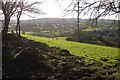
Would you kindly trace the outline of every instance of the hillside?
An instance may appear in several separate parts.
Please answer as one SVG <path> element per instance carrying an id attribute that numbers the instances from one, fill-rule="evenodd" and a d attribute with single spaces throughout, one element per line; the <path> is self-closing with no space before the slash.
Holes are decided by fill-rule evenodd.
<path id="1" fill-rule="evenodd" d="M 64 23 L 62 24 L 67 23 L 73 23 L 77 22 L 77 18 L 41 18 L 37 19 L 25 20 L 21 20 L 21 23 L 29 23 L 29 25 L 31 21 L 31 24 L 42 23 L 46 23 L 51 24 L 49 23 L 55 24 L 59 24 Z M 114 22 L 114 20 L 104 19 L 99 19 L 98 22 L 101 23 L 110 23 Z M 83 21 L 85 22 L 89 20 L 87 19 L 80 19 L 80 22 Z M 13 21 L 12 19 L 11 23 L 15 23 L 14 19 Z"/>
<path id="2" fill-rule="evenodd" d="M 59 48 L 57 47 L 51 47 L 47 45 L 44 43 L 38 42 L 31 40 L 25 39 L 27 38 L 19 37 L 14 35 L 8 34 L 10 35 L 3 36 L 3 41 L 2 45 L 3 49 L 3 56 L 2 54 L 3 62 L 3 80 L 10 79 L 25 79 L 34 80 L 38 79 L 47 80 L 79 80 L 77 79 L 84 80 L 108 80 L 118 80 L 120 79 L 119 75 L 120 69 L 118 62 L 118 60 L 114 65 L 104 66 L 101 63 L 97 61 L 96 60 L 90 63 L 86 63 L 85 58 L 86 57 L 80 56 L 76 56 L 69 52 L 68 50 Z M 104 58 L 103 61 L 106 61 Z"/>
<path id="3" fill-rule="evenodd" d="M 79 23 L 80 28 L 79 33 L 79 40 L 76 40 L 77 23 L 76 25 L 77 19 L 75 18 L 63 18 L 65 19 L 61 18 L 42 18 L 40 19 L 25 20 L 21 20 L 21 33 L 33 35 L 37 36 L 50 37 L 57 37 L 59 36 L 64 37 L 68 37 L 70 41 L 75 41 L 87 43 L 100 45 L 104 45 L 114 47 L 119 47 L 119 42 L 120 42 L 118 38 L 119 38 L 119 35 L 118 35 L 120 31 L 118 30 L 120 30 L 118 26 L 117 21 L 111 20 L 105 20 L 100 19 L 98 20 L 98 24 L 96 27 L 95 23 L 93 23 L 86 19 L 80 19 L 80 25 Z M 17 30 L 16 29 L 15 27 L 16 25 L 14 21 L 11 22 L 15 24 L 11 24 L 10 27 L 9 32 Z"/>
<path id="4" fill-rule="evenodd" d="M 116 59 L 117 59 L 119 54 L 118 54 L 120 49 L 118 48 L 114 48 L 105 46 L 93 45 L 94 44 L 81 43 L 69 41 L 63 40 L 56 38 L 46 38 L 34 36 L 26 35 L 22 35 L 28 39 L 38 41 L 36 42 L 41 42 L 45 43 L 50 46 L 55 47 L 60 47 L 60 48 L 69 50 L 73 55 L 85 57 L 86 61 L 87 62 L 89 63 L 94 60 L 101 62 L 103 66 L 106 65 L 115 65 L 113 64 L 117 62 Z M 101 60 L 104 59 L 108 60 L 106 61 L 102 60 L 104 61 Z"/>
<path id="5" fill-rule="evenodd" d="M 53 24 L 58 25 L 56 24 L 67 26 L 67 25 L 71 25 L 74 26 L 74 30 L 77 22 L 77 18 L 40 18 L 38 19 L 25 20 L 21 20 L 20 22 L 21 24 L 21 28 L 22 30 L 26 29 L 27 31 L 27 27 L 29 30 L 29 28 L 33 28 L 34 26 L 39 25 L 40 28 L 40 25 L 44 25 L 48 27 L 48 26 Z M 104 24 L 102 25 L 107 24 L 115 23 L 115 21 L 113 20 L 99 19 L 98 22 L 100 24 Z M 84 25 L 88 23 L 89 22 L 91 22 L 87 19 L 80 19 L 80 24 L 83 24 L 79 27 L 82 28 L 84 27 L 82 26 L 86 27 Z M 16 21 L 15 20 L 11 20 L 11 24 L 16 24 Z M 70 28 L 70 26 L 67 27 Z"/>

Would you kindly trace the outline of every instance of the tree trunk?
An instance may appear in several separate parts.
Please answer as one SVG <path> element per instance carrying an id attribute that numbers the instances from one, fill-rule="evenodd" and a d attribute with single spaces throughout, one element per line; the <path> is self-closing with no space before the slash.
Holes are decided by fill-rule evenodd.
<path id="1" fill-rule="evenodd" d="M 17 36 L 18 34 L 18 26 L 19 24 L 18 20 L 19 20 L 17 16 L 17 20 L 16 31 Z"/>
<path id="2" fill-rule="evenodd" d="M 10 22 L 10 18 L 9 17 L 5 15 L 4 28 L 3 26 L 2 34 L 7 34 L 8 30 L 9 22 Z"/>
<path id="3" fill-rule="evenodd" d="M 18 34 L 20 37 L 20 19 L 19 22 L 19 26 L 18 24 L 19 34 Z"/>
<path id="4" fill-rule="evenodd" d="M 17 16 L 17 20 L 16 31 L 16 35 L 17 33 L 20 37 L 20 17 Z"/>
<path id="5" fill-rule="evenodd" d="M 78 17 L 77 29 L 77 37 L 79 42 L 79 0 L 78 2 L 78 8 L 77 13 L 78 11 L 77 19 Z"/>

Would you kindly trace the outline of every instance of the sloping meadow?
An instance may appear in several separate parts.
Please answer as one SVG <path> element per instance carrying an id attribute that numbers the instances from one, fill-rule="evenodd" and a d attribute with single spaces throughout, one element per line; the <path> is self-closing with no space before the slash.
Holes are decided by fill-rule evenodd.
<path id="1" fill-rule="evenodd" d="M 39 42 L 45 43 L 50 46 L 55 47 L 60 47 L 61 49 L 65 49 L 70 51 L 70 53 L 76 56 L 80 56 L 85 57 L 85 62 L 88 63 L 94 63 L 92 62 L 97 61 L 101 63 L 103 67 L 104 66 L 112 66 L 116 65 L 117 61 L 118 63 L 120 59 L 119 54 L 120 49 L 119 48 L 115 48 L 106 46 L 102 46 L 90 44 L 82 43 L 67 41 L 57 38 L 47 38 L 34 36 L 26 35 L 22 35 L 22 36 L 27 38 L 28 39 L 33 40 Z"/>
<path id="2" fill-rule="evenodd" d="M 18 78 L 22 80 L 24 79 L 27 80 L 39 80 L 37 79 L 44 80 L 120 80 L 120 62 L 119 64 L 120 59 L 118 57 L 118 48 L 114 48 L 102 46 L 93 45 L 89 44 L 81 43 L 66 41 L 62 38 L 46 38 L 34 36 L 25 35 L 21 35 L 25 37 L 25 38 L 14 35 L 8 34 L 10 35 L 3 36 L 2 51 L 3 51 L 2 60 L 2 67 L 3 71 L 2 72 L 2 76 L 3 80 L 14 79 L 18 79 Z"/>

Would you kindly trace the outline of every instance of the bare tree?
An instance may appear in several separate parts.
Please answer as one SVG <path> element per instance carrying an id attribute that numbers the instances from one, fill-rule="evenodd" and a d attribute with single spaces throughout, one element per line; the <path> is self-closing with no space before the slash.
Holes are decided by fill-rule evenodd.
<path id="1" fill-rule="evenodd" d="M 16 3 L 18 3 L 17 6 L 17 21 L 16 30 L 16 34 L 20 35 L 20 20 L 21 14 L 25 13 L 23 12 L 36 13 L 37 14 L 41 13 L 39 9 L 35 7 L 32 6 L 42 3 L 41 2 L 37 2 L 29 3 L 24 0 L 21 1 L 21 0 L 18 2 Z"/>
<path id="2" fill-rule="evenodd" d="M 30 3 L 24 0 L 5 0 L 1 2 L 2 4 L 2 10 L 4 17 L 4 26 L 3 31 L 2 29 L 3 34 L 7 34 L 8 30 L 9 26 L 8 28 L 10 20 L 13 15 L 16 14 L 17 15 L 17 19 L 16 32 L 17 32 L 19 28 L 19 36 L 20 34 L 20 18 L 22 13 L 23 15 L 23 12 L 38 13 L 39 13 L 39 8 L 38 10 L 35 6 L 34 8 L 34 5 L 39 4 L 41 3 L 39 2 L 34 2 Z"/>
<path id="3" fill-rule="evenodd" d="M 63 10 L 67 13 L 68 12 L 77 12 L 78 14 L 78 25 L 77 32 L 79 35 L 79 16 L 84 17 L 82 16 L 86 16 L 84 15 L 88 16 L 89 19 L 95 23 L 95 26 L 97 26 L 97 24 L 98 18 L 107 16 L 111 16 L 114 15 L 116 19 L 118 17 L 118 13 L 120 13 L 120 0 L 68 0 L 72 2 L 68 5 L 68 7 Z M 57 2 L 62 1 L 64 0 L 55 0 Z M 120 23 L 120 20 L 118 20 L 118 25 L 119 23 L 120 25 L 119 21 Z"/>
<path id="4" fill-rule="evenodd" d="M 17 8 L 16 6 L 16 2 L 13 0 L 5 0 L 7 1 L 2 1 L 2 9 L 4 16 L 4 26 L 2 32 L 3 34 L 7 34 L 8 30 L 8 28 L 11 16 L 14 14 Z"/>
<path id="5" fill-rule="evenodd" d="M 120 13 L 120 0 L 70 0 L 68 1 L 72 1 L 71 2 L 65 10 L 66 12 L 70 12 L 71 10 L 71 12 L 76 11 L 77 5 L 78 7 L 78 1 L 79 3 L 79 14 L 85 16 L 83 15 L 88 15 L 90 19 L 93 19 L 106 16 L 109 15 L 109 16 L 114 15 L 118 16 L 118 13 Z M 63 1 L 61 0 L 55 0 L 58 1 Z M 69 7 L 73 6 L 72 7 L 72 8 Z"/>

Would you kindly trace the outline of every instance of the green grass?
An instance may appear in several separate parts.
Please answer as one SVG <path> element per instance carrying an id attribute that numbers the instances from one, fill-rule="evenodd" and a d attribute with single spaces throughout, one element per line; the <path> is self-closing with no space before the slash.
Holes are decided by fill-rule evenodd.
<path id="1" fill-rule="evenodd" d="M 66 37 L 56 37 L 57 39 L 62 40 L 66 40 L 68 38 Z"/>
<path id="2" fill-rule="evenodd" d="M 25 34 L 30 35 L 34 34 L 34 32 L 25 32 Z"/>
<path id="3" fill-rule="evenodd" d="M 69 50 L 71 53 L 72 54 L 76 55 L 77 56 L 81 56 L 85 57 L 86 61 L 86 62 L 90 62 L 94 60 L 98 61 L 102 63 L 104 63 L 104 65 L 109 65 L 107 64 L 111 65 L 115 63 L 117 61 L 114 59 L 118 57 L 118 50 L 120 50 L 120 49 L 111 47 L 103 46 L 96 45 L 83 43 L 74 42 L 70 41 L 66 41 L 63 39 L 57 39 L 47 38 L 34 36 L 28 35 L 23 35 L 21 36 L 28 38 L 26 39 L 34 40 L 38 42 L 46 43 L 47 45 L 51 46 L 60 47 L 60 48 Z M 104 58 L 109 60 L 106 62 L 103 61 L 99 58 Z"/>

